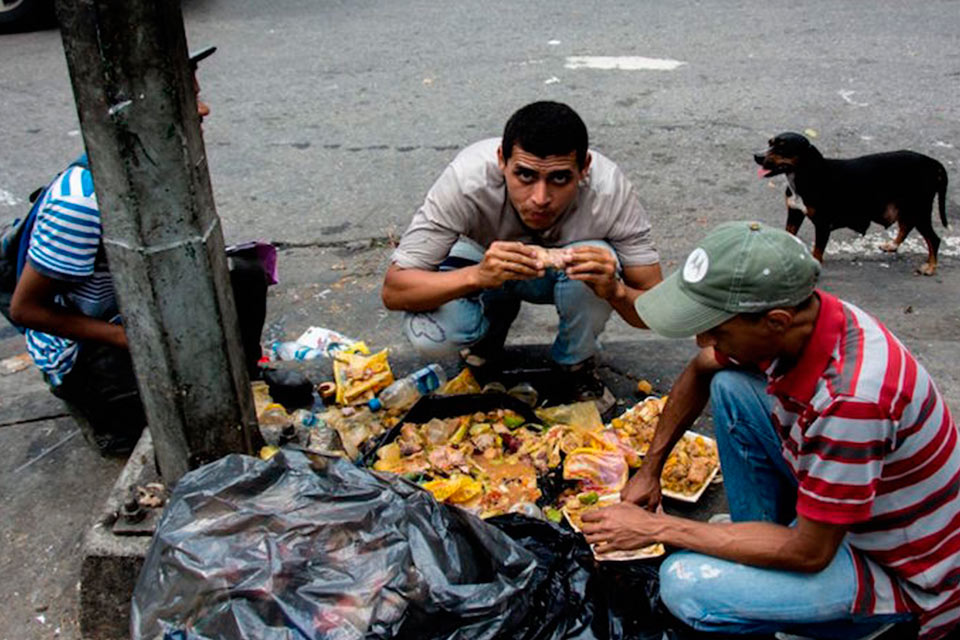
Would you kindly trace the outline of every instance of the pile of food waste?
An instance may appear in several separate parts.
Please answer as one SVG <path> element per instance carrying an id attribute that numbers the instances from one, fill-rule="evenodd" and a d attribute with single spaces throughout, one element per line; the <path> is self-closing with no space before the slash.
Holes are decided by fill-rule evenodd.
<path id="1" fill-rule="evenodd" d="M 514 411 L 503 409 L 402 424 L 394 440 L 377 448 L 374 470 L 401 474 L 430 491 L 438 501 L 459 506 L 485 518 L 510 512 L 540 515 L 560 522 L 563 509 L 578 504 L 589 506 L 618 495 L 630 475 L 630 469 L 640 467 L 666 399 L 648 398 L 605 426 L 592 402 L 550 408 L 540 414 L 543 423 L 530 423 Z M 696 434 L 685 436 L 668 458 L 663 475 L 665 495 L 690 496 L 702 490 L 720 467 L 714 441 Z"/>

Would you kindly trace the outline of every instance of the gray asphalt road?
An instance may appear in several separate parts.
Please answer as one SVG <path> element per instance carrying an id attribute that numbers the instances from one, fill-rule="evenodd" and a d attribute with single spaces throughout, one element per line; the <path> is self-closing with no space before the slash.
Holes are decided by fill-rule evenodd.
<path id="1" fill-rule="evenodd" d="M 878 315 L 904 340 L 932 372 L 954 408 L 960 395 L 960 282 L 956 273 L 960 248 L 960 113 L 960 3 L 956 0 L 845 2 L 642 0 L 511 2 L 316 0 L 183 0 L 188 38 L 194 47 L 216 43 L 219 53 L 203 63 L 200 80 L 214 113 L 204 126 L 216 199 L 228 242 L 256 237 L 303 245 L 281 252 L 281 284 L 271 290 L 265 339 L 294 338 L 309 325 L 328 325 L 400 354 L 404 349 L 399 316 L 382 310 L 377 292 L 390 249 L 358 242 L 402 231 L 427 188 L 458 149 L 482 137 L 498 135 L 508 115 L 525 102 L 546 98 L 567 101 L 584 115 L 595 147 L 619 162 L 640 189 L 668 270 L 717 221 L 746 217 L 782 224 L 782 180 L 758 180 L 750 155 L 780 130 L 810 131 L 824 154 L 847 156 L 906 147 L 940 158 L 949 171 L 948 211 L 954 225 L 946 234 L 941 270 L 934 279 L 910 275 L 922 252 L 917 242 L 893 259 L 876 251 L 876 230 L 863 242 L 851 233 L 836 233 L 828 250 L 822 285 Z M 32 370 L 0 378 L 0 529 L 4 611 L 0 616 L 0 638 L 76 638 L 79 533 L 95 512 L 120 466 L 95 459 Z M 25 212 L 25 197 L 82 149 L 59 33 L 50 30 L 0 35 L 0 221 Z M 663 353 L 678 351 L 614 319 L 608 327 L 608 377 L 617 372 L 650 379 L 665 390 L 681 361 L 665 363 Z M 670 71 L 569 68 L 582 56 L 638 56 L 683 62 Z M 510 341 L 543 344 L 555 332 L 556 318 L 551 309 L 524 307 Z M 22 337 L 0 325 L 0 359 L 23 352 Z"/>
<path id="2" fill-rule="evenodd" d="M 402 230 L 431 182 L 458 148 L 480 138 L 499 134 L 506 117 L 521 104 L 544 97 L 566 101 L 583 113 L 596 147 L 619 162 L 637 184 L 654 219 L 656 237 L 667 258 L 682 255 L 705 229 L 720 220 L 746 216 L 782 223 L 781 187 L 757 178 L 750 154 L 779 130 L 813 131 L 824 154 L 851 155 L 908 147 L 942 159 L 954 179 L 950 191 L 952 213 L 960 210 L 957 168 L 960 157 L 960 45 L 960 2 L 945 0 L 920 3 L 768 2 L 630 1 L 550 3 L 290 0 L 276 4 L 241 0 L 185 0 L 183 9 L 191 45 L 217 44 L 221 51 L 203 64 L 200 81 L 215 114 L 204 125 L 216 198 L 228 240 L 258 237 L 302 244 L 384 236 Z M 0 216 L 20 211 L 24 196 L 82 147 L 61 49 L 56 31 L 0 36 L 0 55 L 6 62 L 0 74 L 0 107 L 5 115 L 0 140 Z M 643 56 L 684 62 L 673 71 L 568 68 L 572 56 Z"/>

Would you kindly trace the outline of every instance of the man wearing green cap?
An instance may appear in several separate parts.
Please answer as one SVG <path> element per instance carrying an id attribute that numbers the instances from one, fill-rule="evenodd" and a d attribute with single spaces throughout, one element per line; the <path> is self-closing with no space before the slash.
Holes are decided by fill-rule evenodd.
<path id="1" fill-rule="evenodd" d="M 584 534 L 600 551 L 639 548 L 656 541 L 688 550 L 671 555 L 661 566 L 661 596 L 669 610 L 695 628 L 723 633 L 770 633 L 783 631 L 824 638 L 861 638 L 892 622 L 915 621 L 924 640 L 944 637 L 960 619 L 960 457 L 955 423 L 928 373 L 881 323 L 853 305 L 815 288 L 821 268 L 795 236 L 756 222 L 733 222 L 719 226 L 691 252 L 682 269 L 636 300 L 637 313 L 652 330 L 669 337 L 695 336 L 701 350 L 675 382 L 644 464 L 623 490 L 621 504 L 584 515 Z M 659 477 L 668 452 L 710 399 L 732 523 L 703 523 L 651 511 L 660 503 Z"/>

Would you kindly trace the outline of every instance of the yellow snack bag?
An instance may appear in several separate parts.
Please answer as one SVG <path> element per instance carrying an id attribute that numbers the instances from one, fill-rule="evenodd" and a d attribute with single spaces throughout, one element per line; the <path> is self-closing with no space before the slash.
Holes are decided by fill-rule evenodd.
<path id="1" fill-rule="evenodd" d="M 465 367 L 456 377 L 450 380 L 438 391 L 438 395 L 454 395 L 480 393 L 481 388 L 472 373 L 470 369 Z"/>
<path id="2" fill-rule="evenodd" d="M 387 387 L 395 380 L 389 366 L 387 348 L 371 356 L 363 342 L 353 344 L 347 351 L 337 352 L 334 357 L 334 377 L 337 385 L 336 402 L 345 405 L 362 403 L 375 396 L 377 392 Z"/>

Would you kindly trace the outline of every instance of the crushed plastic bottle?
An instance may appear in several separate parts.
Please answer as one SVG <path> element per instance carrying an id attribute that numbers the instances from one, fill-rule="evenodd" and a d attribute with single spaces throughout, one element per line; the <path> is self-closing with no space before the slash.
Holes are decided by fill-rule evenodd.
<path id="1" fill-rule="evenodd" d="M 283 342 L 278 341 L 273 343 L 270 350 L 275 360 L 288 361 L 292 360 L 301 361 L 312 360 L 323 356 L 324 352 L 318 349 L 303 345 L 295 341 Z"/>
<path id="2" fill-rule="evenodd" d="M 370 400 L 368 405 L 372 411 L 383 409 L 403 410 L 410 407 L 422 396 L 427 395 L 444 385 L 447 380 L 446 374 L 438 364 L 430 364 L 393 383 L 382 391 L 378 397 Z"/>
<path id="3" fill-rule="evenodd" d="M 293 423 L 298 426 L 308 428 L 312 428 L 326 425 L 325 424 L 324 420 L 316 413 L 311 410 L 305 409 L 299 409 L 293 413 Z"/>

